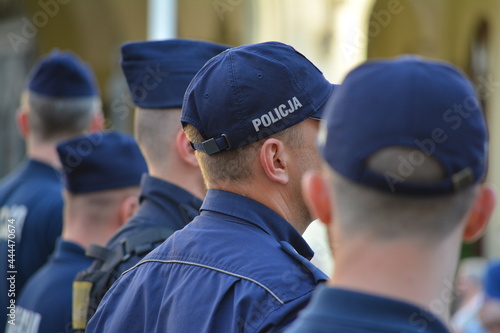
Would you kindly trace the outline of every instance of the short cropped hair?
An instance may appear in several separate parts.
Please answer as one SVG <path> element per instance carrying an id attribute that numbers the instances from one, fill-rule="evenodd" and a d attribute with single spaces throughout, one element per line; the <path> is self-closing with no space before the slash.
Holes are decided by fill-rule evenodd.
<path id="1" fill-rule="evenodd" d="M 249 167 L 257 157 L 260 150 L 266 139 L 273 138 L 279 139 L 289 146 L 295 148 L 303 146 L 303 135 L 302 133 L 300 123 L 276 133 L 267 138 L 252 143 L 234 150 L 225 151 L 212 155 L 196 151 L 196 156 L 199 162 L 205 184 L 207 188 L 211 188 L 216 184 L 222 182 L 230 182 L 248 180 L 253 176 L 253 170 Z M 205 140 L 194 126 L 187 124 L 184 128 L 188 140 L 193 143 L 199 143 Z"/>
<path id="2" fill-rule="evenodd" d="M 175 138 L 176 133 L 181 129 L 180 116 L 181 118 L 181 109 L 146 109 L 136 108 L 135 131 L 135 136 L 140 148 L 148 163 L 158 167 L 164 165 L 168 162 L 169 154 L 168 148 L 170 144 Z"/>
<path id="3" fill-rule="evenodd" d="M 24 93 L 22 103 L 24 107 L 28 109 L 29 115 L 29 125 L 35 137 L 42 141 L 46 141 L 56 139 L 67 136 L 71 136 L 81 134 L 90 127 L 91 122 L 94 115 L 101 111 L 101 100 L 98 96 L 71 98 L 57 98 L 44 96 L 30 91 Z"/>
<path id="4" fill-rule="evenodd" d="M 459 225 L 473 202 L 478 186 L 471 186 L 454 194 L 434 196 L 416 196 L 404 195 L 381 192 L 356 183 L 329 169 L 334 200 L 335 210 L 338 215 L 338 222 L 341 228 L 347 233 L 354 233 L 360 231 L 368 231 L 380 238 L 388 240 L 406 236 L 420 236 L 429 241 L 442 239 L 448 235 Z M 415 150 L 404 148 L 388 148 L 367 162 L 369 166 L 373 165 L 376 171 L 382 172 L 382 170 L 395 172 L 401 157 L 407 159 Z M 441 165 L 431 157 L 426 156 L 426 162 L 421 165 L 415 173 L 407 177 L 406 181 L 413 182 L 436 181 L 443 178 L 443 173 Z"/>
<path id="5" fill-rule="evenodd" d="M 65 209 L 71 214 L 74 214 L 87 216 L 87 220 L 95 224 L 101 224 L 109 222 L 112 220 L 117 208 L 122 200 L 130 196 L 138 197 L 140 192 L 140 186 L 137 185 L 94 192 L 82 193 L 73 193 L 66 190 L 63 193 Z M 71 223 L 71 218 L 69 222 Z"/>

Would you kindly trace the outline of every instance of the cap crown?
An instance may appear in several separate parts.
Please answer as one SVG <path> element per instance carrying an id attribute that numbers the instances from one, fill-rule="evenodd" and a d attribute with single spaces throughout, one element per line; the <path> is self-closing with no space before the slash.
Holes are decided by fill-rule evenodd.
<path id="1" fill-rule="evenodd" d="M 126 79 L 135 105 L 142 108 L 181 108 L 184 94 L 189 83 L 195 75 L 210 58 L 229 48 L 229 46 L 201 41 L 181 39 L 172 39 L 170 40 L 133 42 L 124 44 L 121 51 L 122 55 L 121 67 Z"/>
<path id="2" fill-rule="evenodd" d="M 102 191 L 131 186 L 139 186 L 142 174 L 148 172 L 146 163 L 134 138 L 128 135 L 117 132 L 96 132 L 89 135 L 82 136 L 60 143 L 56 148 L 63 167 L 64 184 L 67 190 L 73 193 L 82 193 Z"/>
<path id="3" fill-rule="evenodd" d="M 31 91 L 45 96 L 59 98 L 85 97 L 98 96 L 99 94 L 97 85 L 91 68 L 85 64 L 74 54 L 68 51 L 59 51 L 55 50 L 39 61 L 30 74 L 27 88 Z"/>
<path id="4" fill-rule="evenodd" d="M 387 192 L 411 194 L 439 194 L 450 193 L 478 182 L 484 177 L 487 163 L 487 132 L 481 108 L 474 90 L 470 83 L 457 69 L 445 63 L 422 60 L 415 57 L 403 57 L 393 60 L 368 62 L 351 71 L 328 104 L 326 132 L 320 135 L 320 149 L 324 158 L 333 169 L 353 181 Z M 444 179 L 434 182 L 416 183 L 405 180 L 405 173 L 412 167 L 418 167 L 415 162 L 398 160 L 401 165 L 402 172 L 397 174 L 376 172 L 367 167 L 367 161 L 374 154 L 387 147 L 407 147 L 437 160 L 443 168 L 445 175 Z"/>
<path id="5" fill-rule="evenodd" d="M 196 149 L 212 154 L 226 149 L 235 149 L 259 140 L 292 126 L 310 117 L 321 117 L 321 109 L 333 90 L 333 85 L 328 82 L 319 69 L 300 53 L 288 45 L 277 42 L 267 42 L 258 44 L 246 45 L 230 49 L 211 59 L 193 79 L 186 91 L 181 120 L 184 124 L 192 124 L 208 142 L 204 145 L 195 145 Z"/>

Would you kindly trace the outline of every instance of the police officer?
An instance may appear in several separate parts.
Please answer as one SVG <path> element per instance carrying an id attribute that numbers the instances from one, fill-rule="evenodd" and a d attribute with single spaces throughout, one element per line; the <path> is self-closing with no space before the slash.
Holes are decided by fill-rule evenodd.
<path id="1" fill-rule="evenodd" d="M 473 332 L 476 333 L 496 333 L 500 332 L 500 261 L 496 260 L 490 262 L 487 267 L 484 278 L 484 289 L 483 302 L 479 311 L 473 319 L 469 321 L 462 332 L 467 333 Z"/>
<path id="2" fill-rule="evenodd" d="M 475 240 L 484 229 L 493 210 L 495 199 L 491 189 L 479 183 L 484 179 L 487 163 L 487 132 L 481 108 L 472 86 L 460 72 L 449 64 L 405 56 L 394 60 L 382 60 L 365 63 L 349 73 L 327 107 L 326 130 L 320 134 L 320 151 L 326 163 L 322 173 L 310 174 L 304 180 L 306 196 L 312 209 L 322 221 L 328 224 L 330 241 L 334 248 L 335 272 L 327 287 L 318 288 L 308 308 L 302 313 L 289 332 L 433 332 L 448 332 L 449 308 L 454 298 L 453 281 L 462 240 Z"/>
<path id="3" fill-rule="evenodd" d="M 20 295 L 17 306 L 17 325 L 7 325 L 9 332 L 66 332 L 71 329 L 72 285 L 75 274 L 91 265 L 91 259 L 85 256 L 85 251 L 91 244 L 104 245 L 111 236 L 134 214 L 138 207 L 139 184 L 142 174 L 147 172 L 147 167 L 143 157 L 133 137 L 115 132 L 104 133 L 98 132 L 93 134 L 79 137 L 62 143 L 57 146 L 57 151 L 63 167 L 63 173 L 65 181 L 63 231 L 53 256 L 44 266 L 31 277 Z"/>
<path id="4" fill-rule="evenodd" d="M 181 107 L 185 90 L 196 72 L 212 57 L 227 49 L 227 46 L 201 41 L 178 39 L 127 43 L 122 48 L 122 67 L 134 102 L 136 106 L 135 132 L 138 143 L 148 163 L 149 175 L 144 175 L 142 180 L 141 205 L 137 214 L 122 228 L 114 235 L 107 245 L 107 249 L 114 252 L 102 260 L 97 259 L 89 269 L 78 276 L 77 280 L 87 281 L 93 284 L 88 303 L 74 308 L 87 307 L 88 311 L 76 313 L 74 318 L 82 316 L 73 327 L 84 330 L 86 318 L 92 316 L 104 294 L 121 273 L 133 266 L 150 251 L 175 231 L 181 229 L 197 215 L 206 191 L 196 157 L 180 125 Z"/>
<path id="5" fill-rule="evenodd" d="M 58 142 L 87 131 L 101 129 L 103 120 L 99 94 L 91 69 L 72 53 L 55 51 L 40 60 L 31 73 L 26 89 L 23 93 L 18 118 L 19 129 L 26 142 L 26 152 L 27 158 L 18 169 L 0 182 L 0 305 L 1 309 L 0 327 L 5 327 L 7 303 L 13 302 L 27 280 L 38 268 L 42 266 L 54 249 L 57 237 L 61 234 L 62 218 L 62 204 L 60 176 L 58 169 L 60 165 L 55 148 Z M 8 261 L 8 245 L 14 246 L 15 255 Z M 5 279 L 13 273 L 15 276 L 11 284 Z"/>
<path id="6" fill-rule="evenodd" d="M 209 61 L 197 74 L 186 91 L 181 120 L 188 138 L 194 147 L 208 191 L 199 216 L 148 255 L 132 269 L 128 271 L 112 286 L 89 324 L 88 332 L 113 331 L 234 332 L 260 332 L 278 330 L 290 323 L 305 305 L 318 282 L 326 279 L 326 275 L 310 263 L 313 253 L 301 235 L 312 219 L 301 197 L 300 182 L 302 174 L 307 170 L 320 168 L 320 161 L 314 147 L 319 121 L 324 104 L 334 88 L 313 64 L 290 46 L 275 41 L 229 49 Z"/>

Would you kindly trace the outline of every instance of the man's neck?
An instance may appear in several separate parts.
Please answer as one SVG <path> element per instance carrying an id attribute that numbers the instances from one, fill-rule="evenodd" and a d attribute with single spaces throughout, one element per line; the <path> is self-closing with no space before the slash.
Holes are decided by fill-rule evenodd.
<path id="1" fill-rule="evenodd" d="M 47 143 L 33 142 L 32 140 L 28 140 L 26 144 L 26 153 L 29 158 L 35 160 L 48 164 L 57 169 L 59 169 L 62 167 L 58 156 L 56 150 L 54 143 Z"/>
<path id="2" fill-rule="evenodd" d="M 87 249 L 89 245 L 94 244 L 104 246 L 114 233 L 117 230 L 108 230 L 104 228 L 98 229 L 94 227 L 96 221 L 86 222 L 82 220 L 80 221 L 72 221 L 71 225 L 66 223 L 63 228 L 63 231 L 61 237 L 63 240 L 72 242 L 77 244 L 81 246 L 82 248 Z"/>
<path id="3" fill-rule="evenodd" d="M 449 318 L 449 308 L 456 296 L 453 287 L 454 276 L 460 245 L 460 237 L 449 237 L 438 245 L 432 246 L 428 244 L 418 243 L 408 238 L 397 241 L 375 241 L 367 237 L 357 237 L 346 240 L 345 244 L 332 244 L 335 255 L 335 269 L 332 280 L 328 283 L 333 287 L 349 289 L 400 300 L 415 304 L 433 313 L 448 324 Z"/>
<path id="4" fill-rule="evenodd" d="M 212 188 L 228 191 L 239 194 L 258 202 L 266 206 L 281 216 L 287 221 L 302 235 L 307 227 L 312 222 L 312 218 L 306 223 L 304 223 L 304 218 L 300 217 L 304 214 L 302 210 L 297 214 L 297 210 L 306 208 L 300 208 L 300 203 L 297 203 L 296 200 L 291 199 L 291 195 L 282 188 L 278 190 L 278 185 L 271 183 L 259 183 L 259 180 L 254 179 L 250 182 L 243 182 L 236 184 L 234 182 L 225 184 L 218 184 Z"/>
<path id="5" fill-rule="evenodd" d="M 206 190 L 199 170 L 196 169 L 191 172 L 185 170 L 181 172 L 172 168 L 150 168 L 149 173 L 150 176 L 155 177 L 173 184 L 185 190 L 200 199 L 204 198 L 206 194 Z"/>

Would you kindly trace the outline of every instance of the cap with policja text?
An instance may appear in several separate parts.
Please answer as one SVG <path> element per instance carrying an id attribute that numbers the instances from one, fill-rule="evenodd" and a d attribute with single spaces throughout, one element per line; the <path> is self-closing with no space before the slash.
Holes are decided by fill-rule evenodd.
<path id="1" fill-rule="evenodd" d="M 326 123 L 319 135 L 319 146 L 324 159 L 334 170 L 352 181 L 386 192 L 414 195 L 427 195 L 452 193 L 481 181 L 485 176 L 487 165 L 487 131 L 481 107 L 472 85 L 459 70 L 447 63 L 426 60 L 413 56 L 405 56 L 392 60 L 369 61 L 357 67 L 349 73 L 328 104 L 325 117 Z M 394 162 L 403 164 L 398 174 L 376 171 L 369 167 L 369 158 L 388 147 L 408 147 L 414 154 L 410 156 L 410 161 L 400 158 Z M 407 173 L 418 166 L 419 156 L 431 156 L 442 168 L 444 175 L 441 179 L 422 182 L 406 180 Z"/>
<path id="2" fill-rule="evenodd" d="M 147 166 L 142 154 L 134 138 L 128 135 L 117 132 L 97 132 L 79 137 L 60 143 L 57 147 L 57 152 L 63 167 L 63 176 L 65 188 L 71 193 L 84 193 L 108 190 L 131 186 L 140 186 L 141 175 L 148 172 Z"/>
<path id="3" fill-rule="evenodd" d="M 277 42 L 268 42 L 232 48 L 211 59 L 198 73 L 191 82 L 186 91 L 181 119 L 183 125 L 189 124 L 195 127 L 204 139 L 203 142 L 192 143 L 194 149 L 204 152 L 210 155 L 244 146 L 269 136 L 301 122 L 308 118 L 320 118 L 325 103 L 334 89 L 334 85 L 328 82 L 319 69 L 305 57 L 291 46 Z"/>

